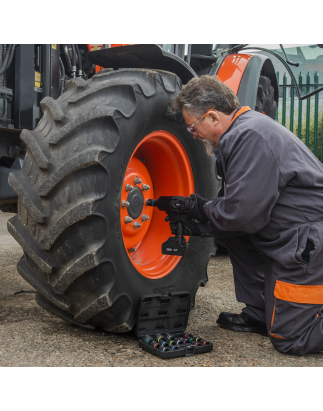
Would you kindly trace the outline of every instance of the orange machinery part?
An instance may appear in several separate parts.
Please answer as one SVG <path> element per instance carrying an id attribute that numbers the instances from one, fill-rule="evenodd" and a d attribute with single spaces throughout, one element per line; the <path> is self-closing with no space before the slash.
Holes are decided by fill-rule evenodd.
<path id="1" fill-rule="evenodd" d="M 242 77 L 247 65 L 253 56 L 246 54 L 231 54 L 226 57 L 219 70 L 217 76 L 217 78 L 225 84 L 229 86 L 234 92 L 237 95 L 240 84 Z"/>
<path id="2" fill-rule="evenodd" d="M 129 44 L 111 44 L 111 46 L 110 44 L 111 48 L 124 46 L 131 45 Z"/>

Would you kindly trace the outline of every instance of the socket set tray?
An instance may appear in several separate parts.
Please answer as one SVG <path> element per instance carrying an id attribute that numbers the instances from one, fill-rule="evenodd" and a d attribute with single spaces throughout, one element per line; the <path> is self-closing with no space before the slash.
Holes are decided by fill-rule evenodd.
<path id="1" fill-rule="evenodd" d="M 201 353 L 210 352 L 213 348 L 213 344 L 200 337 L 194 335 L 186 331 L 190 307 L 190 294 L 187 292 L 175 292 L 168 295 L 156 294 L 143 296 L 140 303 L 137 326 L 135 328 L 135 333 L 139 340 L 139 346 L 152 354 L 164 359 L 185 356 L 190 356 Z"/>

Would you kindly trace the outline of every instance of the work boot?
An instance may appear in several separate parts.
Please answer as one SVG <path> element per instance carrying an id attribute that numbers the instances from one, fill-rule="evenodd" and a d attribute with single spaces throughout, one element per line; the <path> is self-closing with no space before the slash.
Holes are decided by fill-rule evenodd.
<path id="1" fill-rule="evenodd" d="M 269 336 L 268 335 L 266 324 L 254 319 L 247 314 L 243 312 L 239 314 L 235 314 L 226 312 L 221 312 L 218 319 L 216 323 L 223 327 L 234 331 L 243 332 L 247 332 L 258 333 L 265 336 Z"/>

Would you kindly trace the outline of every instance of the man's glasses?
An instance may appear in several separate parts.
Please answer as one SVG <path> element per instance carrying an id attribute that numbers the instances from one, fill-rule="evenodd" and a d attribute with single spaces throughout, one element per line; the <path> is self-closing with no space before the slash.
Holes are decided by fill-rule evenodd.
<path id="1" fill-rule="evenodd" d="M 209 110 L 193 124 L 187 127 L 187 130 L 194 135 L 198 134 L 197 133 L 197 132 L 194 128 L 199 121 L 204 118 L 207 114 L 214 109 L 214 107 Z"/>

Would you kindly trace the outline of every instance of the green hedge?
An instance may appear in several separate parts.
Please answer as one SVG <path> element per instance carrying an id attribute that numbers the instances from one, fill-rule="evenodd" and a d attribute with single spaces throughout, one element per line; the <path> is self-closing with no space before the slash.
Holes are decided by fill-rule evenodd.
<path id="1" fill-rule="evenodd" d="M 323 121 L 323 103 L 322 101 L 319 103 L 318 118 L 317 149 L 317 158 L 323 163 L 322 152 L 322 137 L 323 129 L 322 131 Z M 310 117 L 309 138 L 309 147 L 312 152 L 314 152 L 314 120 L 315 116 L 314 109 L 314 97 L 311 97 Z M 307 105 L 305 99 L 302 104 L 302 114 L 301 139 L 305 145 L 306 135 L 306 117 Z M 298 100 L 299 99 L 295 98 L 294 109 L 294 120 L 293 133 L 298 137 Z M 290 103 L 286 107 L 286 122 L 285 127 L 290 129 Z M 278 111 L 278 122 L 282 124 L 282 108 L 280 107 Z M 281 105 L 282 101 L 279 101 L 279 105 Z"/>

